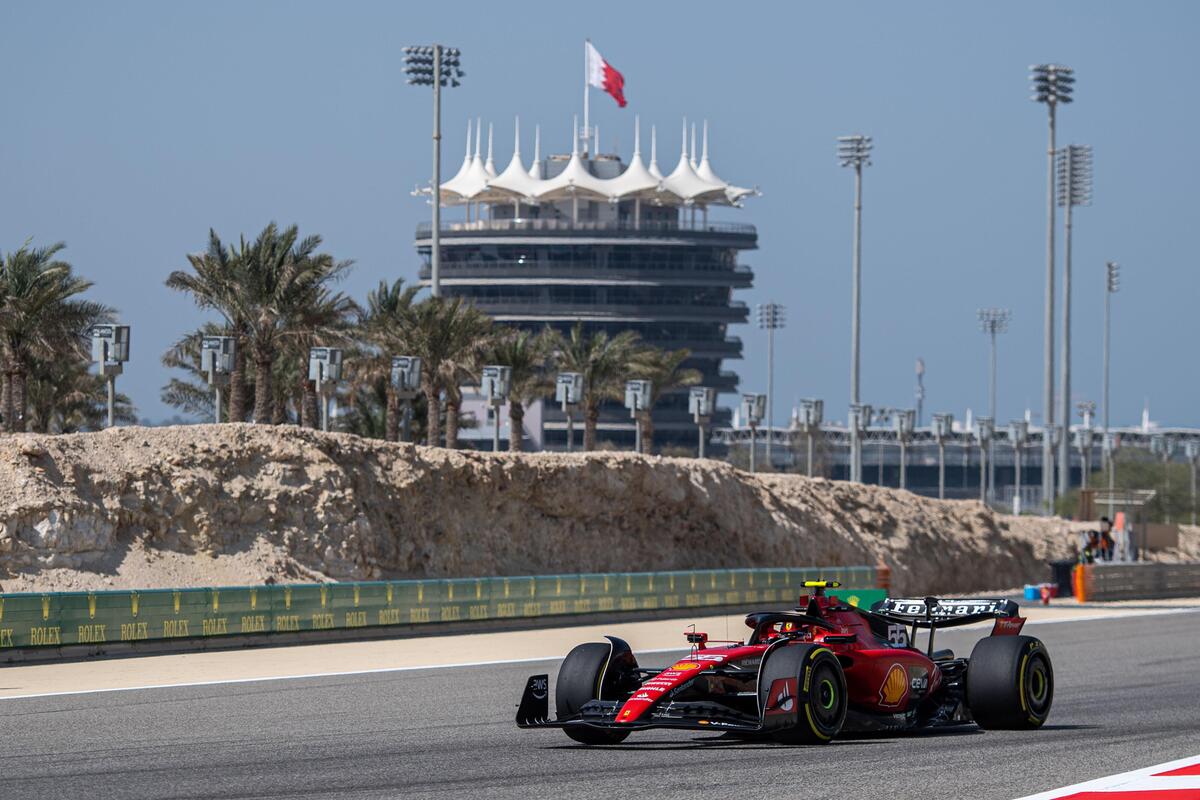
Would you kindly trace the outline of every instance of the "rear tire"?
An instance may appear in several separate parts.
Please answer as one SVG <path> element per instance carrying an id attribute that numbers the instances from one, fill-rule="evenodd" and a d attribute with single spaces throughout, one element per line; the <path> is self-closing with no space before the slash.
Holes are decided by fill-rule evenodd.
<path id="1" fill-rule="evenodd" d="M 771 656 L 775 657 L 779 666 L 788 665 L 788 677 L 796 675 L 796 722 L 793 726 L 774 730 L 772 734 L 777 741 L 786 744 L 828 744 L 841 730 L 849 706 L 845 676 L 840 663 L 831 651 L 819 645 L 792 645 L 768 654 L 768 663 L 762 671 L 763 685 L 760 689 L 760 705 L 765 708 L 770 700 L 763 692 L 769 692 L 772 681 L 781 676 L 771 663 Z"/>
<path id="2" fill-rule="evenodd" d="M 1041 727 L 1047 719 L 1052 704 L 1054 683 L 1052 665 L 1044 644 L 1036 638 L 1025 636 L 990 636 L 978 642 L 972 652 L 967 671 L 967 705 L 977 724 L 983 729 L 1035 729 Z"/>
<path id="3" fill-rule="evenodd" d="M 613 684 L 617 676 L 606 675 L 605 670 L 609 663 L 612 648 L 610 644 L 586 643 L 577 646 L 566 656 L 560 668 L 556 683 L 555 694 L 557 714 L 559 718 L 576 714 L 586 703 L 603 697 L 605 688 Z M 567 726 L 564 731 L 572 740 L 589 745 L 614 744 L 621 742 L 629 735 L 629 731 L 610 730 L 583 726 Z M 607 686 L 601 686 L 602 679 Z"/>

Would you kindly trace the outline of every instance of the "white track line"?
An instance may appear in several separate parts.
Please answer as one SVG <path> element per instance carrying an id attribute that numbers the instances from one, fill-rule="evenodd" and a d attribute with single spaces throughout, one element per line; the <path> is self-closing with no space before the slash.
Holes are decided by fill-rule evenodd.
<path id="1" fill-rule="evenodd" d="M 0 697 L 0 701 L 132 691 L 181 688 L 320 678 L 393 673 L 412 671 L 520 664 L 563 660 L 564 655 L 525 658 L 397 667 L 256 677 L 203 681 L 77 690 L 5 696 Z M 686 651 L 687 646 L 649 650 L 638 650 L 639 653 L 656 654 Z"/>
<path id="2" fill-rule="evenodd" d="M 1194 790 L 1196 794 L 1189 794 L 1188 797 L 1200 797 L 1200 776 L 1154 777 L 1160 773 L 1200 763 L 1200 756 L 1193 756 L 1149 767 L 1109 776 L 1021 798 L 1018 800 L 1053 800 L 1084 792 L 1103 793 L 1112 792 L 1116 798 L 1127 792 L 1151 793 L 1160 791 L 1181 790 Z"/>
<path id="3" fill-rule="evenodd" d="M 321 678 L 394 673 L 422 670 L 449 669 L 488 666 L 496 666 L 561 660 L 564 655 L 512 659 L 464 662 L 369 669 L 241 678 L 203 681 L 157 684 L 24 694 L 0 697 L 0 702 L 25 699 L 161 689 L 168 689 Z M 1081 622 L 1200 612 L 1200 607 L 1190 608 L 1166 608 L 1115 614 L 1102 614 L 1046 620 L 1029 620 L 1026 625 L 1039 625 L 1072 622 Z M 685 651 L 686 646 L 636 651 L 647 654 L 659 654 Z M 980 626 L 968 626 L 968 629 L 992 624 L 984 623 Z"/>

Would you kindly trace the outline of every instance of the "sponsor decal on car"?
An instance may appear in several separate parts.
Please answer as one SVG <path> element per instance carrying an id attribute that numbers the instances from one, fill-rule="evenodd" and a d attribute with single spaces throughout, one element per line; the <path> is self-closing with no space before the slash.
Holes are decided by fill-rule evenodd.
<path id="1" fill-rule="evenodd" d="M 900 706 L 907 697 L 909 690 L 909 681 L 906 671 L 902 665 L 894 662 L 888 670 L 879 691 L 879 701 L 881 706 L 888 707 Z"/>
<path id="2" fill-rule="evenodd" d="M 995 636 L 1010 635 L 1018 635 L 1022 629 L 1025 619 L 1021 617 L 1008 617 L 1004 618 L 1000 618 L 995 621 L 991 635 Z"/>
<path id="3" fill-rule="evenodd" d="M 769 691 L 767 707 L 764 714 L 768 716 L 793 713 L 796 706 L 796 699 L 798 692 L 798 678 L 783 678 L 773 681 Z"/>
<path id="4" fill-rule="evenodd" d="M 697 654 L 690 657 L 696 660 L 701 661 L 721 663 L 729 656 L 720 654 Z"/>
<path id="5" fill-rule="evenodd" d="M 924 600 L 895 598 L 887 598 L 879 609 L 886 613 L 893 613 L 908 616 L 924 617 L 927 613 L 934 618 L 942 618 L 980 614 L 994 614 L 1003 613 L 1012 606 L 1008 601 L 1000 599 L 975 599 L 939 600 L 932 608 L 928 608 Z"/>
<path id="6" fill-rule="evenodd" d="M 531 679 L 530 687 L 533 698 L 540 701 L 547 698 L 548 692 L 548 677 L 539 676 Z"/>
<path id="7" fill-rule="evenodd" d="M 682 661 L 672 665 L 671 670 L 676 670 L 681 672 L 700 669 L 702 665 L 698 663 L 685 661 Z"/>

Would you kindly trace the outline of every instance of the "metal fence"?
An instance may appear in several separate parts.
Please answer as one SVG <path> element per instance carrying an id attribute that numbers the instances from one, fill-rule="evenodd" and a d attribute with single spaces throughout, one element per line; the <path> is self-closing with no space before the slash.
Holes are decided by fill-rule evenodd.
<path id="1" fill-rule="evenodd" d="M 1112 600 L 1192 597 L 1200 596 L 1200 564 L 1194 563 L 1174 564 L 1140 562 L 1129 564 L 1098 564 L 1080 566 L 1083 595 L 1080 600 Z"/>

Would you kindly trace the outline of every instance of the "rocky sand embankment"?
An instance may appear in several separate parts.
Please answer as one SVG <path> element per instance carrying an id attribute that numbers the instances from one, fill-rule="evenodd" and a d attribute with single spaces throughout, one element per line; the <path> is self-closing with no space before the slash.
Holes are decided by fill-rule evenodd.
<path id="1" fill-rule="evenodd" d="M 905 492 L 788 475 L 750 475 L 722 463 L 615 453 L 499 455 L 395 444 L 293 428 L 237 425 L 123 429 L 67 436 L 18 435 L 0 439 L 0 586 L 4 591 L 122 588 L 298 581 L 761 566 L 887 564 L 893 569 L 893 587 L 900 592 L 952 592 L 1018 584 L 1046 575 L 1044 560 L 1068 554 L 1071 540 L 1056 522 L 998 515 L 976 502 L 938 502 Z"/>

